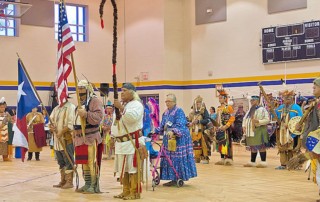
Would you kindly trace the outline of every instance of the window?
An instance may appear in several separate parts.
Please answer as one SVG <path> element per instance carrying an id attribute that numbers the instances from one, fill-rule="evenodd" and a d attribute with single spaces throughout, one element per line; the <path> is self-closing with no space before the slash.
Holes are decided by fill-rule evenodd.
<path id="1" fill-rule="evenodd" d="M 66 5 L 66 9 L 68 20 L 69 25 L 72 33 L 73 39 L 75 41 L 80 41 L 82 42 L 87 41 L 86 16 L 86 8 L 85 6 L 73 5 Z M 58 33 L 59 13 L 59 4 L 55 4 L 55 39 L 58 39 Z"/>
<path id="2" fill-rule="evenodd" d="M 15 13 L 15 7 L 13 4 L 9 4 L 7 7 L 2 9 L 0 7 L 0 36 L 17 36 L 17 26 L 16 21 L 14 18 L 4 17 L 6 15 L 14 15 Z"/>

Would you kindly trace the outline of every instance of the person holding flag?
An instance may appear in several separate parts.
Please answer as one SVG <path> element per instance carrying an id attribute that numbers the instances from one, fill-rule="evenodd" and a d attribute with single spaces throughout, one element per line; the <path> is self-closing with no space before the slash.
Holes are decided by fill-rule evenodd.
<path id="1" fill-rule="evenodd" d="M 58 188 L 66 189 L 73 188 L 73 175 L 74 153 L 74 149 L 72 135 L 71 131 L 73 130 L 73 126 L 75 115 L 74 116 L 75 109 L 75 105 L 71 103 L 67 101 L 55 107 L 52 112 L 50 116 L 52 122 L 49 126 L 54 138 L 54 149 L 57 160 L 59 167 L 61 179 L 57 185 L 53 185 L 53 187 Z M 69 158 L 65 156 L 68 154 Z M 72 161 L 70 163 L 69 159 Z"/>
<path id="2" fill-rule="evenodd" d="M 61 0 L 60 1 L 59 8 L 60 12 L 59 13 L 58 36 L 58 49 L 57 53 L 58 67 L 55 85 L 55 89 L 57 93 L 59 100 L 59 104 L 64 103 L 67 99 L 68 94 L 68 90 L 67 79 L 70 74 L 72 70 L 72 54 L 75 50 L 75 47 L 70 28 L 68 22 L 65 6 L 63 1 Z"/>
<path id="3" fill-rule="evenodd" d="M 78 84 L 79 94 L 81 103 L 83 107 L 77 108 L 76 112 L 74 130 L 75 158 L 76 164 L 82 164 L 83 175 L 84 177 L 85 185 L 75 191 L 82 193 L 89 194 L 100 193 L 98 180 L 100 172 L 101 159 L 96 157 L 102 155 L 103 148 L 102 144 L 102 140 L 99 128 L 101 122 L 103 118 L 103 107 L 102 103 L 94 94 L 93 88 L 91 84 L 86 80 L 81 80 Z M 82 133 L 81 118 L 85 120 L 86 123 L 85 128 L 85 132 L 84 137 Z"/>

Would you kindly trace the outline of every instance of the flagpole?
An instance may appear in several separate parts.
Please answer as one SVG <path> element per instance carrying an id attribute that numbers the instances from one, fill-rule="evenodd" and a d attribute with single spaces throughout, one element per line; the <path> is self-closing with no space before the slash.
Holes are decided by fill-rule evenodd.
<path id="1" fill-rule="evenodd" d="M 18 53 L 16 53 L 21 64 L 21 68 L 22 66 L 24 73 L 25 71 L 25 74 L 30 82 L 30 84 L 38 99 L 42 108 L 46 113 L 49 119 L 50 124 L 53 125 L 53 122 L 41 99 L 41 98 L 38 93 L 28 73 L 23 63 L 23 62 Z M 75 170 L 77 177 L 78 175 L 76 168 L 73 163 L 68 154 L 66 153 L 65 153 L 68 160 L 69 162 L 72 165 L 74 172 Z M 60 138 L 58 138 L 58 140 L 61 144 L 64 147 L 65 147 L 63 143 L 62 143 Z M 66 152 L 66 148 L 64 148 L 64 151 Z"/>
<path id="2" fill-rule="evenodd" d="M 33 90 L 36 94 L 36 95 L 38 98 L 38 99 L 40 102 L 41 104 L 41 100 L 39 95 L 35 88 L 35 87 L 24 65 L 23 62 L 20 57 L 18 53 L 16 53 L 20 63 L 21 63 L 21 67 L 22 67 L 25 74 L 30 82 L 30 84 Z M 29 149 L 23 148 L 21 149 L 25 149 L 25 152 L 21 152 L 24 153 L 22 156 L 22 160 L 24 163 L 24 158 L 26 151 Z"/>
<path id="3" fill-rule="evenodd" d="M 82 107 L 79 94 L 78 82 L 77 77 L 75 65 L 74 60 L 73 53 L 71 53 L 71 58 L 72 62 L 71 64 L 73 71 L 75 85 L 76 91 L 77 100 L 78 104 L 78 109 L 80 109 Z M 80 118 L 81 122 L 82 136 L 85 137 L 85 121 L 81 116 Z"/>
<path id="4" fill-rule="evenodd" d="M 44 106 L 43 102 L 42 102 L 41 98 L 38 93 L 28 73 L 23 63 L 23 62 L 18 53 L 16 53 L 20 62 L 21 62 L 21 65 L 27 77 L 30 82 L 31 86 L 37 97 L 43 110 L 45 111 L 48 116 L 50 123 L 53 123 L 50 117 L 48 112 Z"/>
<path id="5" fill-rule="evenodd" d="M 32 81 L 30 76 L 29 76 L 28 72 L 25 67 L 23 62 L 18 53 L 16 53 L 21 64 L 21 66 L 23 69 L 27 77 L 30 82 L 31 86 L 37 97 L 43 110 L 45 111 L 48 116 L 50 123 L 52 123 L 52 121 L 49 115 L 47 114 L 49 114 L 45 107 L 44 106 L 44 105 L 39 94 L 38 93 Z"/>
<path id="6" fill-rule="evenodd" d="M 32 88 L 36 94 L 38 99 L 39 99 L 40 104 L 43 106 L 42 100 L 41 99 L 31 79 L 23 63 L 23 62 L 18 53 L 16 53 L 20 62 L 21 62 L 21 65 L 26 75 L 29 80 L 32 87 Z M 47 113 L 46 109 L 45 110 Z"/>
<path id="7" fill-rule="evenodd" d="M 74 77 L 74 81 L 76 90 L 77 101 L 78 105 L 78 109 L 80 109 L 82 107 L 79 94 L 78 84 L 78 80 L 76 74 L 77 76 L 76 72 L 74 59 L 73 54 L 72 52 L 71 54 L 71 62 L 72 62 L 71 64 L 73 72 Z M 86 124 L 84 119 L 81 116 L 80 118 L 81 124 L 82 136 L 85 137 L 85 128 Z M 63 50 L 63 43 L 61 43 L 61 50 Z M 65 8 L 65 4 L 64 0 L 61 0 L 61 1 L 64 5 Z"/>

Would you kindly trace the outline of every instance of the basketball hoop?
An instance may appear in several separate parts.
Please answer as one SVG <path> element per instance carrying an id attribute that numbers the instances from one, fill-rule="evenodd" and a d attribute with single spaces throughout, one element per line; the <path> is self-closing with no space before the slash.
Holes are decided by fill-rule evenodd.
<path id="1" fill-rule="evenodd" d="M 32 6 L 31 4 L 19 2 L 15 2 L 12 0 L 0 0 L 0 18 L 21 18 Z"/>

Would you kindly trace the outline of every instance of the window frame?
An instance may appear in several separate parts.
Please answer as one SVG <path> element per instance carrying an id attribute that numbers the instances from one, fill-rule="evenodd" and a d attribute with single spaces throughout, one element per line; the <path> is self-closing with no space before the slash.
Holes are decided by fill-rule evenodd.
<path id="1" fill-rule="evenodd" d="M 5 25 L 3 25 L 2 24 L 1 29 L 3 29 L 5 33 L 4 34 L 0 34 L 1 37 L 18 37 L 19 35 L 18 36 L 18 31 L 19 29 L 18 24 L 16 19 L 12 17 L 0 17 L 0 19 L 4 19 Z M 13 5 L 14 7 L 12 8 L 13 12 L 14 15 L 16 13 L 16 9 L 17 9 L 15 5 Z M 13 34 L 11 35 L 8 34 L 9 29 L 10 30 L 13 30 Z M 14 22 L 13 23 L 13 25 L 9 24 L 10 21 Z"/>
<path id="2" fill-rule="evenodd" d="M 70 15 L 71 14 L 67 13 L 69 26 L 70 27 L 73 39 L 76 42 L 88 42 L 89 37 L 88 30 L 88 6 L 79 4 L 68 3 L 66 4 L 65 5 L 67 11 L 67 7 L 75 7 L 76 9 L 76 14 L 75 18 L 76 24 L 71 24 L 70 21 Z M 56 16 L 54 16 L 55 23 L 54 21 L 55 26 L 54 28 L 55 38 L 57 41 L 58 27 L 58 22 L 56 22 Z M 83 13 L 82 19 L 83 23 L 84 24 L 79 24 L 80 19 L 79 14 L 79 9 L 82 9 Z M 56 15 L 56 8 L 59 9 L 59 3 L 55 3 L 54 8 L 54 15 Z M 77 32 L 73 32 L 71 28 L 72 28 L 75 27 L 76 31 Z M 84 28 L 83 29 L 83 32 L 79 32 L 80 27 Z M 83 38 L 84 39 L 79 40 L 80 38 L 81 35 Z"/>

